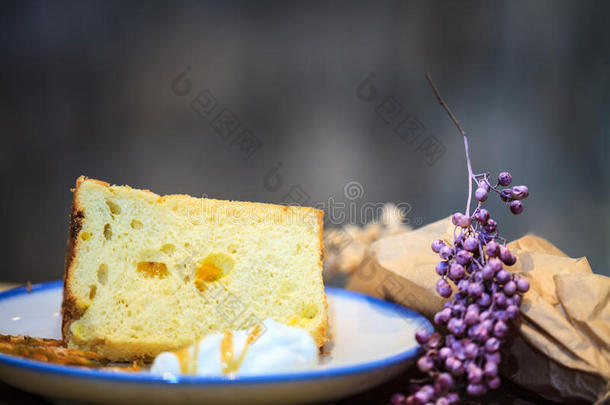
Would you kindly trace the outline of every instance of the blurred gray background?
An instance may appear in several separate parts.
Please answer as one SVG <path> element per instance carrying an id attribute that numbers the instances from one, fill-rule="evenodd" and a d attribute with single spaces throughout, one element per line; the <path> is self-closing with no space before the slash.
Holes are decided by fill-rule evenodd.
<path id="1" fill-rule="evenodd" d="M 461 137 L 437 102 L 424 77 L 428 70 L 469 134 L 474 171 L 511 171 L 516 184 L 527 184 L 532 192 L 522 216 L 512 216 L 496 197 L 488 204 L 504 235 L 513 239 L 530 231 L 547 238 L 571 256 L 587 256 L 595 272 L 610 275 L 608 230 L 610 225 L 608 142 L 610 126 L 610 33 L 610 3 L 599 1 L 278 2 L 24 2 L 0 2 L 0 117 L 2 180 L 1 280 L 18 282 L 54 280 L 62 276 L 71 189 L 79 174 L 163 193 L 185 193 L 227 199 L 278 202 L 300 195 L 311 205 L 333 199 L 350 202 L 343 189 L 350 181 L 358 182 L 363 193 L 356 203 L 393 201 L 410 204 L 409 221 L 416 227 L 464 209 L 466 195 L 466 168 Z"/>

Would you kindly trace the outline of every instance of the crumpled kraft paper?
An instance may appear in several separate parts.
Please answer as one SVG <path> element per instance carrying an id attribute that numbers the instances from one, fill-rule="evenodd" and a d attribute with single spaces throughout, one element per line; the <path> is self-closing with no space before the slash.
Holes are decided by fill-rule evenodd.
<path id="1" fill-rule="evenodd" d="M 525 295 L 521 306 L 522 320 L 518 327 L 518 335 L 512 340 L 502 370 L 504 376 L 549 399 L 568 403 L 605 401 L 603 396 L 609 397 L 610 365 L 610 278 L 592 273 L 586 258 L 570 258 L 546 240 L 533 235 L 527 235 L 507 245 L 517 257 L 517 263 L 508 270 L 519 273 L 530 281 L 531 288 Z M 430 247 L 432 241 L 440 238 L 452 242 L 454 225 L 446 218 L 416 230 L 380 239 L 370 246 L 358 270 L 351 275 L 347 288 L 400 303 L 430 318 L 442 308 L 444 300 L 436 294 L 435 287 L 438 277 L 434 269 L 439 259 Z"/>

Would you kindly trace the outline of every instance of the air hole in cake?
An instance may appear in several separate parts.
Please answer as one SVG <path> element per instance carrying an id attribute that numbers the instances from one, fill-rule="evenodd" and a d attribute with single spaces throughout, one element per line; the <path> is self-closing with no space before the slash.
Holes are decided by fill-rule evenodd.
<path id="1" fill-rule="evenodd" d="M 110 210 L 110 211 L 113 215 L 120 214 L 121 212 L 121 207 L 116 203 L 110 200 L 106 200 L 106 204 L 107 204 Z"/>
<path id="2" fill-rule="evenodd" d="M 97 286 L 95 285 L 91 285 L 90 288 L 89 294 L 89 298 L 92 299 L 94 298 L 96 294 Z"/>
<path id="3" fill-rule="evenodd" d="M 111 240 L 112 236 L 111 224 L 105 224 L 103 232 L 104 236 L 106 240 Z"/>
<path id="4" fill-rule="evenodd" d="M 204 258 L 199 260 L 196 265 L 195 279 L 194 282 L 196 287 L 202 292 L 206 290 L 207 284 L 216 281 L 230 273 L 234 266 L 235 260 L 231 257 L 223 253 L 212 253 Z"/>
<path id="5" fill-rule="evenodd" d="M 108 273 L 108 268 L 107 264 L 103 263 L 101 263 L 97 271 L 97 275 L 98 281 L 101 285 L 105 285 L 107 283 Z"/>
<path id="6" fill-rule="evenodd" d="M 133 219 L 130 224 L 133 229 L 142 229 L 143 227 L 143 223 L 140 221 L 136 219 Z"/>
<path id="7" fill-rule="evenodd" d="M 175 252 L 176 248 L 176 246 L 170 243 L 166 244 L 165 244 L 161 247 L 161 251 L 167 255 L 170 256 Z"/>
<path id="8" fill-rule="evenodd" d="M 315 304 L 311 303 L 307 304 L 305 304 L 302 313 L 303 318 L 311 319 L 315 318 L 318 313 L 318 308 Z"/>
<path id="9" fill-rule="evenodd" d="M 152 278 L 164 278 L 168 275 L 168 271 L 167 267 L 165 263 L 159 262 L 144 261 L 137 264 L 137 271 L 147 277 Z"/>

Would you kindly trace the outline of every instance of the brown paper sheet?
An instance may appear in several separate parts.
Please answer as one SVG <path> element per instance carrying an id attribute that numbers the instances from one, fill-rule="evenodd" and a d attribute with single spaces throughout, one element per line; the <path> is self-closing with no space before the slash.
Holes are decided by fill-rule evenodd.
<path id="1" fill-rule="evenodd" d="M 602 397 L 608 394 L 610 375 L 610 278 L 594 274 L 585 258 L 571 258 L 544 239 L 533 235 L 527 235 L 507 245 L 517 257 L 517 263 L 508 270 L 519 273 L 530 280 L 531 287 L 521 304 L 522 320 L 518 328 L 518 335 L 511 344 L 503 370 L 504 376 L 552 400 L 569 403 L 604 401 Z M 433 269 L 440 258 L 429 248 L 434 239 L 452 240 L 454 227 L 448 217 L 416 230 L 380 239 L 370 246 L 359 268 L 350 277 L 347 288 L 400 303 L 430 318 L 441 309 L 444 300 L 435 293 L 435 286 L 438 276 Z"/>

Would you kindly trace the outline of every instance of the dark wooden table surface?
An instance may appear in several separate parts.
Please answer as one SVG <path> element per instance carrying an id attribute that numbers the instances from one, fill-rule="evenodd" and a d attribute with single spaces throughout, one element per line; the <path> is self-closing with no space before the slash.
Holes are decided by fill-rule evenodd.
<path id="1" fill-rule="evenodd" d="M 409 369 L 405 374 L 401 375 L 382 385 L 357 395 L 339 400 L 332 403 L 332 405 L 382 405 L 389 404 L 390 397 L 395 393 L 404 389 L 413 375 L 414 369 Z M 556 402 L 547 401 L 533 393 L 522 389 L 507 381 L 503 381 L 503 386 L 496 391 L 481 398 L 478 403 L 482 404 L 501 405 L 509 404 L 522 405 L 547 404 L 552 405 Z M 57 402 L 22 391 L 2 383 L 0 383 L 0 405 L 45 405 L 61 403 L 61 400 Z"/>

